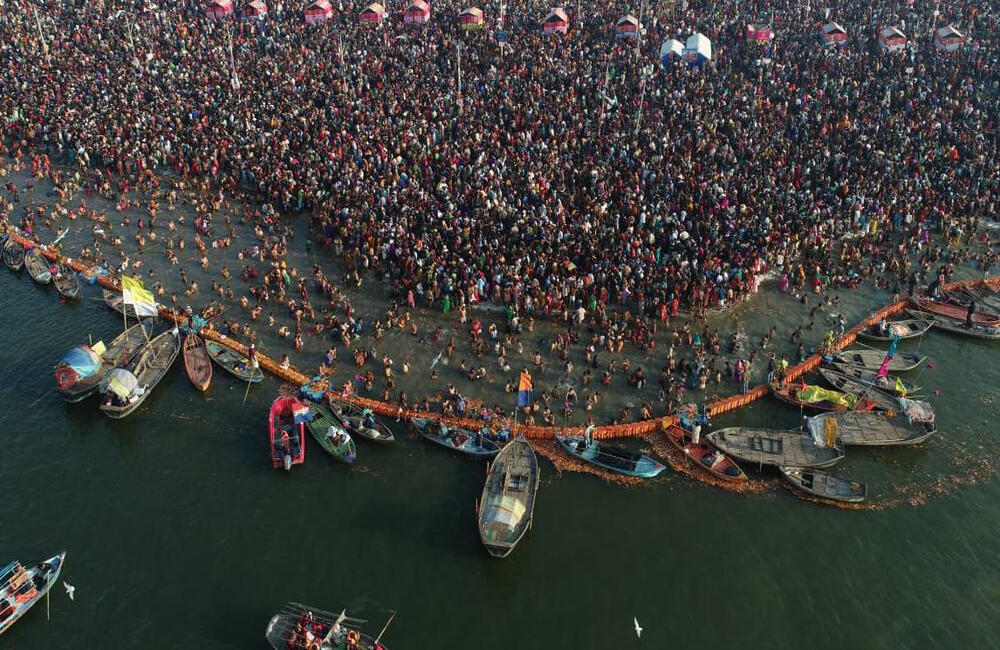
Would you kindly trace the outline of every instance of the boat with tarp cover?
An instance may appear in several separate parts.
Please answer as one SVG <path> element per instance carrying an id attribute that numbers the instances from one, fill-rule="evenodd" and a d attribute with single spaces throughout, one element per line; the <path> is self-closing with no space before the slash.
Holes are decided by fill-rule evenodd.
<path id="1" fill-rule="evenodd" d="M 820 499 L 848 503 L 859 503 L 865 501 L 867 494 L 867 487 L 865 483 L 851 480 L 813 468 L 778 466 L 779 470 L 789 483 L 795 488 L 809 495 Z"/>
<path id="2" fill-rule="evenodd" d="M 867 328 L 858 333 L 858 338 L 874 341 L 888 342 L 897 337 L 901 340 L 916 338 L 921 336 L 931 328 L 931 324 L 927 320 L 918 318 L 895 321 L 883 321 Z"/>
<path id="3" fill-rule="evenodd" d="M 13 271 L 19 271 L 24 266 L 25 254 L 25 250 L 22 244 L 11 237 L 4 243 L 3 252 L 3 262 Z"/>
<path id="4" fill-rule="evenodd" d="M 627 450 L 620 447 L 608 445 L 591 439 L 588 427 L 588 432 L 581 436 L 572 436 L 556 435 L 555 438 L 565 451 L 575 458 L 610 471 L 638 478 L 651 478 L 656 476 L 665 469 L 665 465 L 648 456 Z"/>
<path id="5" fill-rule="evenodd" d="M 309 406 L 292 396 L 281 396 L 274 400 L 269 411 L 269 438 L 272 467 L 288 470 L 294 465 L 304 463 L 305 435 L 305 423 L 309 420 L 310 414 Z"/>
<path id="6" fill-rule="evenodd" d="M 381 642 L 381 636 L 374 638 L 362 632 L 360 628 L 368 622 L 362 619 L 348 617 L 345 610 L 336 614 L 298 603 L 289 603 L 270 619 L 264 636 L 274 650 L 388 650 Z"/>
<path id="7" fill-rule="evenodd" d="M 473 432 L 455 427 L 446 423 L 433 421 L 421 418 L 413 418 L 411 422 L 416 431 L 424 438 L 439 445 L 465 455 L 482 458 L 488 458 L 496 456 L 500 451 L 499 445 L 485 436 L 482 431 Z"/>
<path id="8" fill-rule="evenodd" d="M 65 561 L 66 551 L 27 568 L 17 561 L 11 562 L 0 570 L 0 636 L 9 629 L 40 600 L 44 597 L 57 582 Z"/>
<path id="9" fill-rule="evenodd" d="M 806 429 L 814 438 L 832 426 L 833 432 L 845 446 L 907 446 L 919 444 L 927 440 L 936 430 L 934 410 L 926 403 L 900 397 L 898 409 L 889 411 L 828 413 L 806 418 Z"/>
<path id="10" fill-rule="evenodd" d="M 259 366 L 254 367 L 249 358 L 228 347 L 214 341 L 205 341 L 206 349 L 209 356 L 219 367 L 237 378 L 250 383 L 258 383 L 263 381 L 263 373 Z"/>
<path id="11" fill-rule="evenodd" d="M 52 278 L 52 274 L 50 265 L 47 259 L 43 256 L 40 248 L 33 247 L 26 251 L 24 258 L 24 265 L 33 281 L 37 283 L 45 285 L 50 283 Z"/>
<path id="12" fill-rule="evenodd" d="M 522 436 L 518 436 L 505 446 L 490 465 L 480 500 L 477 504 L 478 526 L 481 540 L 491 556 L 503 558 L 509 555 L 530 528 L 540 478 L 537 457 L 529 442 Z"/>
<path id="13" fill-rule="evenodd" d="M 836 361 L 876 371 L 880 369 L 886 355 L 884 351 L 876 349 L 850 349 L 839 352 L 833 356 Z M 887 369 L 891 373 L 899 373 L 911 371 L 920 366 L 928 357 L 915 354 L 903 353 L 897 351 L 891 359 Z"/>
<path id="14" fill-rule="evenodd" d="M 127 366 L 147 342 L 151 324 L 145 322 L 133 326 L 121 333 L 106 346 L 100 341 L 91 345 L 81 345 L 69 350 L 55 366 L 53 372 L 57 385 L 57 389 L 64 401 L 71 403 L 79 402 L 97 392 L 103 379 L 111 369 L 117 366 Z"/>
<path id="15" fill-rule="evenodd" d="M 763 465 L 807 467 L 821 468 L 831 466 L 840 461 L 845 455 L 843 445 L 834 438 L 824 439 L 820 445 L 812 436 L 796 431 L 766 429 L 755 429 L 744 427 L 731 427 L 718 430 L 708 434 L 707 439 L 720 450 L 734 458 L 747 462 Z"/>
<path id="16" fill-rule="evenodd" d="M 874 407 L 874 403 L 851 394 L 841 392 L 803 383 L 787 383 L 781 387 L 773 382 L 770 386 L 770 391 L 773 396 L 782 401 L 800 408 L 824 411 L 870 410 Z"/>
<path id="17" fill-rule="evenodd" d="M 111 370 L 102 383 L 101 390 L 105 396 L 99 409 L 112 419 L 121 419 L 135 411 L 144 401 L 166 374 L 179 354 L 180 348 L 180 340 L 175 330 L 168 330 L 149 341 L 140 351 L 128 368 L 118 367 Z"/>

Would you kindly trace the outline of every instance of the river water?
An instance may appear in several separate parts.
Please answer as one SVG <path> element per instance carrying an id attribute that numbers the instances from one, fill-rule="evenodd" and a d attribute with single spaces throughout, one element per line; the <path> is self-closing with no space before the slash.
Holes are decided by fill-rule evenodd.
<path id="1" fill-rule="evenodd" d="M 545 460 L 534 528 L 509 559 L 491 559 L 479 544 L 473 508 L 485 474 L 484 464 L 456 457 L 403 435 L 388 448 L 360 444 L 357 467 L 338 466 L 310 442 L 305 465 L 283 474 L 268 464 L 265 419 L 279 384 L 271 378 L 249 391 L 219 372 L 205 397 L 191 389 L 179 362 L 138 413 L 117 423 L 98 413 L 95 401 L 64 406 L 54 389 L 49 370 L 65 350 L 91 337 L 110 339 L 122 322 L 95 299 L 62 306 L 55 291 L 0 271 L 0 400 L 5 441 L 0 468 L 0 556 L 30 561 L 66 549 L 69 553 L 63 577 L 77 588 L 73 603 L 60 588 L 53 591 L 49 621 L 41 604 L 2 639 L 9 648 L 265 648 L 263 630 L 271 613 L 291 599 L 368 618 L 375 633 L 393 610 L 399 612 L 384 639 L 392 648 L 724 648 L 740 642 L 751 647 L 1000 648 L 1000 483 L 988 469 L 998 454 L 995 423 L 1000 403 L 997 346 L 935 334 L 919 344 L 935 365 L 913 380 L 940 395 L 931 398 L 938 412 L 939 434 L 917 449 L 852 450 L 836 471 L 869 481 L 873 502 L 890 505 L 873 511 L 845 511 L 799 500 L 779 487 L 744 497 L 668 472 L 635 488 L 608 484 L 593 476 L 558 472 Z M 715 422 L 795 426 L 799 413 L 781 404 L 765 402 Z M 740 309 L 745 322 L 773 321 L 781 297 L 766 293 Z M 640 642 L 634 637 L 633 617 L 645 628 Z"/>

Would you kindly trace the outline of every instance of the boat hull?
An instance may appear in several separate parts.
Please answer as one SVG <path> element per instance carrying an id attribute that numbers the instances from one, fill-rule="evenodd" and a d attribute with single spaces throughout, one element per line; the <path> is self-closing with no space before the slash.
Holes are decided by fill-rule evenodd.
<path id="1" fill-rule="evenodd" d="M 66 552 L 64 551 L 38 564 L 49 564 L 51 569 L 37 575 L 44 575 L 46 584 L 41 588 L 35 588 L 35 593 L 28 601 L 19 603 L 11 614 L 0 623 L 0 635 L 7 631 L 50 591 L 57 582 L 65 562 Z M 33 580 L 34 576 L 38 570 L 38 565 L 27 571 L 32 575 L 28 580 Z"/>

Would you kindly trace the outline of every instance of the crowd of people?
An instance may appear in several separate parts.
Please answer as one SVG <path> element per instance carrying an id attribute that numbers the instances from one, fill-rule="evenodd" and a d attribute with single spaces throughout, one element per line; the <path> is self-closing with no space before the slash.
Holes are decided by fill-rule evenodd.
<path id="1" fill-rule="evenodd" d="M 201 190 L 194 243 L 206 269 L 210 250 L 228 247 L 235 236 L 229 215 L 218 224 L 219 209 L 253 224 L 259 243 L 240 252 L 242 280 L 252 285 L 239 301 L 255 320 L 270 318 L 268 303 L 283 303 L 296 324 L 280 333 L 301 348 L 302 334 L 329 334 L 348 345 L 363 329 L 341 287 L 384 280 L 397 298 L 374 330 L 396 326 L 417 333 L 409 311 L 423 306 L 454 313 L 469 328 L 473 353 L 495 353 L 501 369 L 537 316 L 567 326 L 552 348 L 568 364 L 571 344 L 586 351 L 586 363 L 606 384 L 618 368 L 597 365 L 600 351 L 620 351 L 626 342 L 651 351 L 657 331 L 682 310 L 700 314 L 753 294 L 768 273 L 796 295 L 873 280 L 895 290 L 930 279 L 934 264 L 953 259 L 930 241 L 932 231 L 959 239 L 979 236 L 979 219 L 996 213 L 1000 185 L 997 131 L 1000 62 L 994 11 L 987 2 L 846 2 L 830 10 L 779 0 L 721 4 L 699 0 L 643 6 L 641 40 L 616 40 L 612 25 L 631 8 L 623 3 L 572 8 L 568 35 L 544 36 L 538 24 L 548 5 L 506 2 L 503 44 L 496 37 L 500 3 L 486 3 L 487 28 L 464 33 L 456 18 L 463 5 L 435 2 L 430 23 L 410 29 L 394 14 L 377 30 L 357 24 L 358 5 L 344 3 L 326 26 L 305 25 L 301 6 L 278 2 L 263 21 L 211 20 L 197 1 L 157 7 L 138 2 L 113 13 L 104 1 L 69 0 L 48 5 L 37 17 L 25 6 L 0 16 L 0 58 L 7 75 L 0 87 L 0 147 L 8 160 L 31 158 L 67 207 L 77 191 L 98 191 L 126 208 L 140 191 L 153 193 L 135 236 L 140 249 L 161 237 L 169 256 L 185 243 L 156 225 L 161 199 L 170 207 L 186 190 Z M 698 348 L 693 360 L 676 360 L 672 344 L 659 383 L 666 393 L 673 375 L 694 389 L 724 375 L 744 384 L 752 360 L 722 361 L 725 333 L 675 330 L 676 344 Z M 301 275 L 283 263 L 290 230 L 280 215 L 305 211 L 314 222 L 312 244 L 342 262 L 346 283 L 335 282 L 319 267 Z M 659 43 L 697 31 L 712 39 L 713 59 L 699 67 L 659 61 Z M 950 22 L 960 26 L 972 44 L 947 55 L 934 50 L 931 27 Z M 478 333 L 470 309 L 484 302 L 504 307 L 506 331 Z M 883 25 L 901 26 L 911 43 L 900 53 L 881 52 L 874 34 Z M 818 27 L 831 18 L 846 26 L 852 38 L 845 46 L 821 46 Z M 772 24 L 776 38 L 766 45 L 745 39 L 747 22 Z M 2 205 L 5 218 L 13 214 L 20 188 L 8 186 Z M 633 387 L 647 383 L 641 368 L 623 368 Z M 254 201 L 242 214 L 225 199 L 242 195 Z M 314 310 L 309 290 L 335 308 Z M 230 333 L 252 335 L 252 328 L 233 322 Z M 474 363 L 468 378 L 485 376 L 486 366 Z M 200 289 L 184 277 L 187 298 Z M 232 300 L 222 281 L 211 289 Z M 590 325 L 590 339 L 573 329 Z"/>

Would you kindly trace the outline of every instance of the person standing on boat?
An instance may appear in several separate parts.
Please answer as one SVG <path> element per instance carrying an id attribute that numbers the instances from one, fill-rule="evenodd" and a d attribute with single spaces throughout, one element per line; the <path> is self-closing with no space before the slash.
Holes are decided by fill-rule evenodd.
<path id="1" fill-rule="evenodd" d="M 972 299 L 969 304 L 967 312 L 966 321 L 965 325 L 966 329 L 971 329 L 973 324 L 973 317 L 976 310 L 976 303 L 975 299 Z"/>

